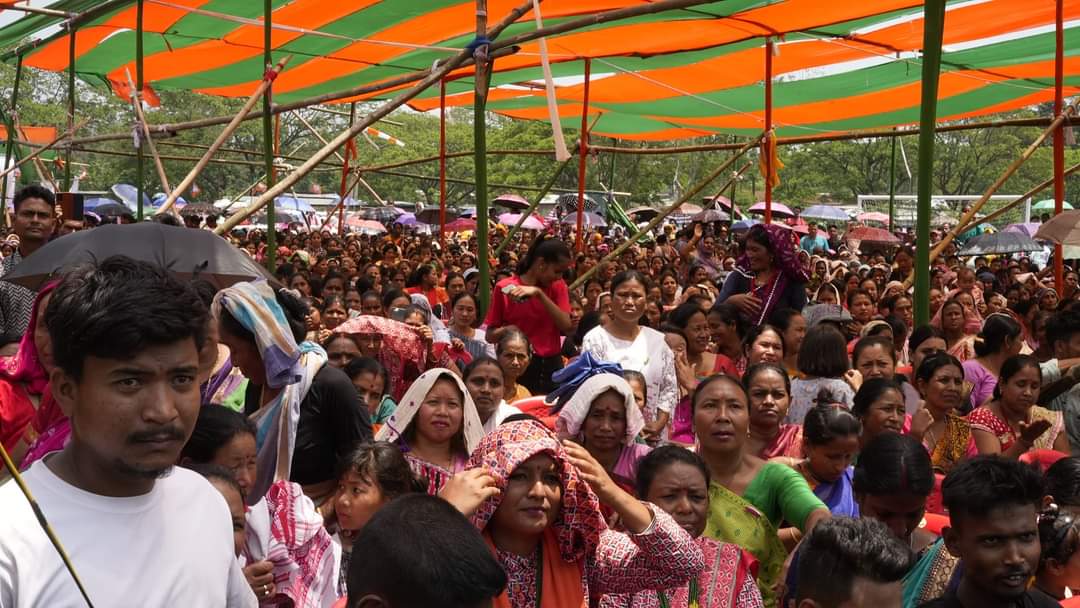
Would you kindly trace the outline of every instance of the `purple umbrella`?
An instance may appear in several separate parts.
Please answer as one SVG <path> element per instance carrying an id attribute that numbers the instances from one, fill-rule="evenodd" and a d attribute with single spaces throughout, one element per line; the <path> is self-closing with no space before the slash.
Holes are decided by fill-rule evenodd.
<path id="1" fill-rule="evenodd" d="M 413 226 L 419 223 L 416 217 L 413 213 L 405 213 L 395 218 L 394 223 L 406 226 Z"/>
<path id="2" fill-rule="evenodd" d="M 1017 232 L 1033 238 L 1042 224 L 1038 223 L 1015 223 L 1007 226 L 1002 232 Z"/>
<path id="3" fill-rule="evenodd" d="M 772 202 L 771 205 L 772 214 L 775 216 L 784 217 L 794 217 L 795 215 L 789 207 L 777 202 Z M 748 212 L 751 213 L 764 215 L 766 207 L 766 202 L 759 202 L 749 208 Z"/>

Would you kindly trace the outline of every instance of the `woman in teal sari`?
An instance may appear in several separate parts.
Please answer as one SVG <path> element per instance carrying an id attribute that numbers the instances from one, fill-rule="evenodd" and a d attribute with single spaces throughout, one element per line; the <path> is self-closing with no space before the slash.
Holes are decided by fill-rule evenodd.
<path id="1" fill-rule="evenodd" d="M 800 475 L 785 464 L 764 461 L 751 453 L 747 446 L 749 419 L 748 398 L 742 386 L 731 376 L 717 374 L 706 379 L 697 388 L 692 399 L 693 427 L 699 447 L 699 453 L 709 467 L 711 481 L 709 489 L 710 505 L 705 535 L 715 539 L 736 544 L 748 551 L 759 561 L 758 584 L 766 607 L 778 606 L 777 586 L 787 553 L 776 529 L 783 520 L 795 525 L 794 533 L 800 536 L 810 531 L 817 522 L 830 516 L 829 510 L 813 493 Z"/>

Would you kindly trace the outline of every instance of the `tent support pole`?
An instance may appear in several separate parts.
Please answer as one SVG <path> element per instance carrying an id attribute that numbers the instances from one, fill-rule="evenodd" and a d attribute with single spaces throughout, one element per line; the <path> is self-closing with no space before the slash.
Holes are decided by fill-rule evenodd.
<path id="1" fill-rule="evenodd" d="M 132 102 L 136 109 L 136 116 L 140 123 L 141 137 L 146 137 L 148 145 L 153 145 L 152 138 L 141 111 L 142 93 L 144 86 L 144 0 L 137 0 L 136 31 L 136 76 L 132 93 Z M 145 154 L 141 141 L 136 150 L 137 156 L 136 166 L 137 174 L 137 220 L 141 222 L 144 217 L 144 205 L 143 201 L 145 181 Z M 168 184 L 163 180 L 162 186 L 167 192 L 169 189 Z"/>
<path id="2" fill-rule="evenodd" d="M 274 166 L 271 114 L 272 102 L 272 80 L 264 79 L 265 86 L 263 90 L 262 99 L 263 112 L 262 122 L 264 157 L 268 189 L 274 187 L 276 180 L 276 170 Z M 264 0 L 263 28 L 264 40 L 263 50 L 264 68 L 268 75 L 273 70 L 272 55 L 272 0 Z M 276 269 L 276 225 L 274 204 L 272 199 L 266 210 L 267 224 L 267 266 L 272 274 Z"/>
<path id="3" fill-rule="evenodd" d="M 591 75 L 591 60 L 587 57 L 584 61 L 584 79 L 583 102 L 581 121 L 581 129 L 579 143 L 578 190 L 575 244 L 575 250 L 579 255 L 584 249 L 584 242 L 583 227 L 586 177 L 588 148 L 588 127 L 587 122 L 589 110 L 589 98 Z M 560 125 L 552 125 L 556 128 L 561 128 Z"/>
<path id="4" fill-rule="evenodd" d="M 889 204 L 888 208 L 889 222 L 888 226 L 891 231 L 894 227 L 895 210 L 896 164 L 897 138 L 891 138 L 891 145 L 890 167 L 889 180 Z"/>
<path id="5" fill-rule="evenodd" d="M 475 198 L 477 214 L 478 264 L 479 274 L 479 316 L 486 315 L 491 299 L 489 240 L 489 218 L 487 184 L 486 143 L 486 102 L 491 69 L 488 59 L 490 44 L 478 47 L 472 54 L 475 59 L 474 92 L 474 160 Z M 476 39 L 484 39 L 487 29 L 487 0 L 476 0 Z"/>
<path id="6" fill-rule="evenodd" d="M 577 277 L 575 281 L 568 287 L 570 292 L 582 285 L 605 263 L 617 258 L 643 235 L 657 227 L 669 215 L 685 203 L 695 198 L 713 181 L 726 171 L 740 158 L 748 151 L 762 141 L 763 134 L 746 143 L 731 157 L 686 191 L 680 198 L 664 209 L 654 218 L 623 243 L 604 256 L 593 268 Z M 737 179 L 733 175 L 732 180 Z"/>
<path id="7" fill-rule="evenodd" d="M 764 157 L 765 179 L 764 189 L 765 205 L 764 220 L 766 224 L 772 223 L 772 152 L 775 148 L 774 136 L 772 132 L 772 112 L 773 108 L 772 91 L 773 69 L 773 42 L 771 38 L 767 38 L 765 48 L 765 76 L 764 81 L 765 97 L 764 101 L 765 137 L 762 153 Z"/>
<path id="8" fill-rule="evenodd" d="M 945 0 L 926 0 L 924 8 L 924 30 L 922 76 L 922 96 L 920 116 L 919 167 L 917 214 L 915 279 L 915 324 L 921 325 L 929 322 L 929 305 L 930 245 L 929 241 L 935 141 L 934 126 L 936 122 L 942 41 L 945 12 Z"/>
<path id="9" fill-rule="evenodd" d="M 75 114 L 75 73 L 76 51 L 76 37 L 77 29 L 72 25 L 69 40 L 69 64 L 67 84 L 67 103 L 68 125 L 69 131 L 74 132 Z M 70 190 L 72 184 L 71 163 L 72 144 L 69 140 L 65 151 L 64 174 L 64 190 Z"/>
<path id="10" fill-rule="evenodd" d="M 439 241 L 441 250 L 445 249 L 446 202 L 447 195 L 446 170 L 446 80 L 442 78 L 439 85 L 440 104 L 439 125 L 439 203 L 440 207 L 439 220 Z"/>
<path id="11" fill-rule="evenodd" d="M 1060 115 L 1063 109 L 1063 11 L 1063 0 L 1056 0 L 1056 27 L 1055 36 L 1056 40 L 1055 57 L 1055 85 L 1054 110 L 1055 116 Z M 1064 170 L 1065 166 L 1064 149 L 1064 126 L 1060 123 L 1054 132 L 1053 147 L 1054 192 L 1055 204 L 1055 216 L 1063 211 L 1064 191 Z M 1064 296 L 1064 274 L 1063 249 L 1060 243 L 1055 246 L 1054 253 L 1054 276 L 1059 298 Z"/>
<path id="12" fill-rule="evenodd" d="M 15 117 L 17 110 L 18 95 L 23 71 L 23 58 L 21 54 L 17 58 L 10 108 L 6 119 L 7 139 L 5 149 L 5 170 L 14 161 L 13 157 L 15 137 Z M 2 190 L 0 194 L 0 225 L 7 227 L 8 211 L 7 201 L 8 189 L 8 179 L 14 179 L 5 175 L 0 186 Z"/>

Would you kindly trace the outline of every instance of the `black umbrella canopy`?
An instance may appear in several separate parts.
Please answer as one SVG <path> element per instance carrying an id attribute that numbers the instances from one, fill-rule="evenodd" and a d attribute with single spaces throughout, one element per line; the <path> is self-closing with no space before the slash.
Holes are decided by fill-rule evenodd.
<path id="1" fill-rule="evenodd" d="M 94 213 L 103 218 L 109 218 L 125 216 L 135 217 L 135 212 L 125 205 L 120 203 L 107 203 L 96 206 L 92 211 Z"/>
<path id="2" fill-rule="evenodd" d="M 155 264 L 184 279 L 199 278 L 209 281 L 220 289 L 238 282 L 272 277 L 268 272 L 245 253 L 210 231 L 171 226 L 153 222 L 124 225 L 108 225 L 67 235 L 53 240 L 22 261 L 1 279 L 36 290 L 52 277 L 80 263 L 103 260 L 111 256 L 120 255 Z"/>
<path id="3" fill-rule="evenodd" d="M 1004 254 L 1022 252 L 1040 251 L 1045 247 L 1025 234 L 1017 232 L 1000 232 L 979 235 L 969 240 L 956 255 L 965 256 Z"/>

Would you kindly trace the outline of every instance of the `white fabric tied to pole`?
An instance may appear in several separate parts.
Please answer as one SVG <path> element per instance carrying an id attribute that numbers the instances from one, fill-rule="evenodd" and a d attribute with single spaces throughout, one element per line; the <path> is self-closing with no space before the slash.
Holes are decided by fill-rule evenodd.
<path id="1" fill-rule="evenodd" d="M 540 58 L 544 76 L 546 99 L 549 117 L 553 131 L 554 145 L 557 161 L 563 162 L 569 159 L 571 155 L 567 148 L 561 125 L 555 93 L 545 36 L 538 39 L 540 54 Z M 539 4 L 541 0 L 532 0 L 535 21 L 537 29 L 543 29 L 542 17 Z M 584 133 L 581 138 L 584 140 Z"/>

